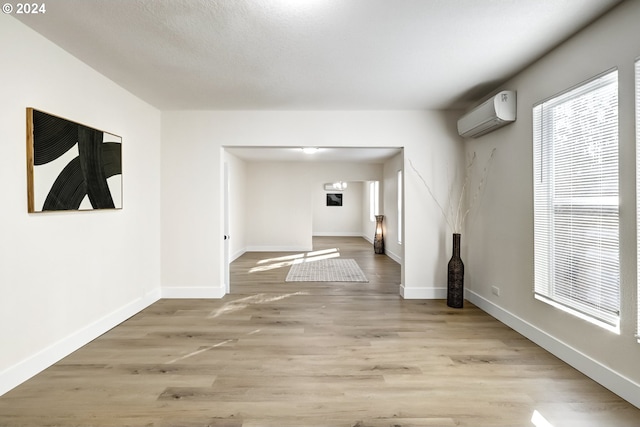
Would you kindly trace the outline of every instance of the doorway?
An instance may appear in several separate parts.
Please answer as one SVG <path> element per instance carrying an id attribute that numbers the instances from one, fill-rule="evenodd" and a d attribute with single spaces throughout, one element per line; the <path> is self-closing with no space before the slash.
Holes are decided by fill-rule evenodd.
<path id="1" fill-rule="evenodd" d="M 264 263 L 279 254 L 294 255 L 313 251 L 318 243 L 318 237 L 352 237 L 362 240 L 361 245 L 369 245 L 373 239 L 374 225 L 370 224 L 370 230 L 364 225 L 354 230 L 314 235 L 312 203 L 325 203 L 326 194 L 325 184 L 335 179 L 356 184 L 365 189 L 355 193 L 362 210 L 361 217 L 368 217 L 368 203 L 362 197 L 368 187 L 366 181 L 379 181 L 381 192 L 387 192 L 381 198 L 381 206 L 386 206 L 389 212 L 386 227 L 389 234 L 384 237 L 395 245 L 394 253 L 389 255 L 401 268 L 404 256 L 398 233 L 398 223 L 403 221 L 397 218 L 397 169 L 403 166 L 403 151 L 401 147 L 383 148 L 360 148 L 340 147 L 324 148 L 324 155 L 309 157 L 296 147 L 224 147 L 224 180 L 224 234 L 234 237 L 225 246 L 224 272 L 226 292 L 234 293 L 235 278 L 232 270 L 227 276 L 229 264 L 234 262 L 248 252 L 273 255 L 254 260 Z M 400 285 L 402 281 L 402 267 L 395 282 L 395 293 L 400 294 Z M 346 194 L 346 200 L 353 202 L 352 195 Z M 333 209 L 346 209 L 344 205 Z"/>

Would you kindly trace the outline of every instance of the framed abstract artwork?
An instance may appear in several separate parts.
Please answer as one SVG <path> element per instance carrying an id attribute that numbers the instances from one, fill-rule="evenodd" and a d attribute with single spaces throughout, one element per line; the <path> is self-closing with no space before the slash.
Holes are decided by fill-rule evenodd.
<path id="1" fill-rule="evenodd" d="M 28 212 L 92 210 L 101 209 L 122 209 L 122 138 L 114 134 L 95 129 L 31 108 L 27 108 L 27 156 Z"/>
<path id="2" fill-rule="evenodd" d="M 343 194 L 339 193 L 327 193 L 326 196 L 326 206 L 342 206 L 343 200 Z"/>

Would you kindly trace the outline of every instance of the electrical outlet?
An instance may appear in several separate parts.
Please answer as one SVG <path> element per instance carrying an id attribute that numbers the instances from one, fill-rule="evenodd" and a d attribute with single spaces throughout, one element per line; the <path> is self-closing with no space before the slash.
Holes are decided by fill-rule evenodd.
<path id="1" fill-rule="evenodd" d="M 496 286 L 492 286 L 492 288 L 491 289 L 493 294 L 497 296 L 500 296 L 500 288 Z"/>

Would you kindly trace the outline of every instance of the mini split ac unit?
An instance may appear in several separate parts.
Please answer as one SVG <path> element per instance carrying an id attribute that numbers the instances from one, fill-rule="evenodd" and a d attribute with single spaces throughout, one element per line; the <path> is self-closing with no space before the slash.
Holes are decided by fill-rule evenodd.
<path id="1" fill-rule="evenodd" d="M 457 124 L 459 134 L 463 137 L 475 138 L 486 134 L 490 132 L 515 121 L 516 119 L 516 91 L 502 91 L 492 97 L 460 118 Z"/>

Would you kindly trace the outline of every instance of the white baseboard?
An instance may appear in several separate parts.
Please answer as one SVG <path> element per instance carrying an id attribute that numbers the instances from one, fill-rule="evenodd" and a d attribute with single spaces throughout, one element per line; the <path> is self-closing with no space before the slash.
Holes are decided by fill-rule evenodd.
<path id="1" fill-rule="evenodd" d="M 35 354 L 0 373 L 0 396 L 4 394 L 88 343 L 149 306 L 160 299 L 160 291 L 156 289 L 143 297 L 130 303 L 86 326 Z"/>
<path id="2" fill-rule="evenodd" d="M 402 257 L 390 251 L 386 250 L 385 249 L 385 254 L 399 264 L 402 264 Z"/>
<path id="3" fill-rule="evenodd" d="M 405 299 L 446 299 L 447 295 L 446 287 L 408 287 L 404 285 L 400 285 L 400 295 Z"/>
<path id="4" fill-rule="evenodd" d="M 402 256 L 401 256 L 385 248 L 385 255 L 386 255 L 392 259 L 397 263 L 401 265 L 403 261 Z M 362 234 L 358 235 L 366 240 L 371 244 L 373 245 L 373 238 L 368 235 Z"/>
<path id="5" fill-rule="evenodd" d="M 220 299 L 227 293 L 224 287 L 177 287 L 162 287 L 161 292 L 162 298 L 169 299 Z"/>
<path id="6" fill-rule="evenodd" d="M 230 255 L 230 262 L 232 262 L 239 258 L 240 256 L 244 255 L 245 252 L 246 254 L 246 249 L 242 249 Z"/>
<path id="7" fill-rule="evenodd" d="M 466 296 L 469 301 L 490 315 L 529 339 L 586 375 L 640 409 L 640 385 L 632 380 L 605 366 L 581 352 L 543 331 L 531 324 L 474 292 L 466 290 Z"/>
<path id="8" fill-rule="evenodd" d="M 313 232 L 312 236 L 317 237 L 361 237 L 363 233 L 357 232 Z"/>

